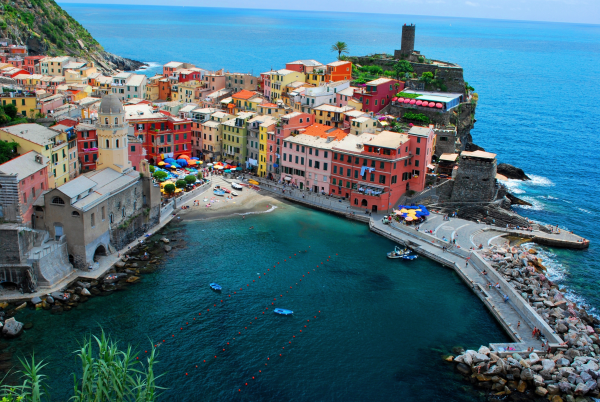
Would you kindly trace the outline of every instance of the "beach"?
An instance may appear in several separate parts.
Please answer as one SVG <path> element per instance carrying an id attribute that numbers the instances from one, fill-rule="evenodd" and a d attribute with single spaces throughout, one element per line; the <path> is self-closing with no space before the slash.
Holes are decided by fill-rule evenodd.
<path id="1" fill-rule="evenodd" d="M 238 195 L 229 200 L 224 196 L 218 196 L 214 195 L 212 189 L 217 185 L 232 190 L 231 183 L 220 176 L 213 176 L 211 180 L 211 186 L 209 190 L 186 202 L 183 206 L 190 208 L 188 209 L 181 209 L 182 204 L 178 206 L 177 214 L 184 220 L 192 221 L 195 220 L 203 220 L 224 217 L 234 215 L 238 215 L 242 216 L 252 214 L 269 212 L 282 205 L 282 201 L 275 195 L 269 192 L 262 192 L 246 187 L 242 190 L 235 190 Z M 195 201 L 200 205 L 194 205 Z"/>

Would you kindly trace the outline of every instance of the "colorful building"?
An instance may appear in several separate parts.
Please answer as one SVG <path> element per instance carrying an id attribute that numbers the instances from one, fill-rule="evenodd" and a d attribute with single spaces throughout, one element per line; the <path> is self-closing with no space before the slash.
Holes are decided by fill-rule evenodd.
<path id="1" fill-rule="evenodd" d="M 273 170 L 272 166 L 273 162 L 273 142 L 270 137 L 275 137 L 275 132 L 274 130 L 276 121 L 274 117 L 267 116 L 259 126 L 259 149 L 258 170 L 258 174 L 260 177 L 264 177 Z M 269 143 L 272 149 L 269 152 Z M 271 159 L 269 162 L 269 155 Z"/>
<path id="2" fill-rule="evenodd" d="M 272 73 L 270 77 L 271 88 L 270 95 L 270 101 L 275 102 L 280 99 L 281 99 L 281 95 L 284 88 L 289 84 L 295 81 L 305 81 L 305 74 L 297 71 L 282 69 Z"/>
<path id="3" fill-rule="evenodd" d="M 311 191 L 329 194 L 330 179 L 331 173 L 332 148 L 348 135 L 342 130 L 319 124 L 313 124 L 301 130 L 301 134 L 289 137 L 283 140 L 282 159 L 282 171 L 281 178 L 285 181 L 294 185 L 301 189 L 307 189 Z"/>
<path id="4" fill-rule="evenodd" d="M 24 64 L 23 68 L 29 72 L 31 74 L 41 74 L 41 68 L 40 61 L 46 57 L 47 56 L 38 55 L 40 56 L 25 56 L 24 59 Z"/>
<path id="5" fill-rule="evenodd" d="M 349 111 L 354 110 L 350 107 L 346 106 L 342 107 L 338 107 L 327 104 L 323 104 L 311 110 L 315 117 L 315 122 L 329 126 L 334 127 L 344 127 L 345 113 Z"/>
<path id="6" fill-rule="evenodd" d="M 48 174 L 48 159 L 42 155 L 33 151 L 29 151 L 22 155 L 0 165 L 0 217 L 3 221 L 14 222 L 25 224 L 32 224 L 35 222 L 34 215 L 34 201 L 45 191 L 49 189 Z"/>
<path id="7" fill-rule="evenodd" d="M 237 73 L 233 73 L 225 72 L 225 88 L 231 89 L 235 93 L 244 90 L 252 91 L 256 91 L 258 87 L 258 78 L 248 74 Z"/>
<path id="8" fill-rule="evenodd" d="M 75 126 L 75 132 L 78 138 L 77 145 L 78 149 L 79 163 L 83 172 L 95 170 L 96 166 L 96 161 L 98 157 L 98 147 L 96 129 L 94 124 L 80 123 Z"/>
<path id="9" fill-rule="evenodd" d="M 307 113 L 293 112 L 288 114 L 281 116 L 276 126 L 274 162 L 273 166 L 276 177 L 279 177 L 282 171 L 281 164 L 281 160 L 283 141 L 290 136 L 299 134 L 303 130 L 314 123 L 314 116 Z"/>
<path id="10" fill-rule="evenodd" d="M 246 162 L 247 158 L 247 121 L 253 117 L 256 113 L 248 112 L 238 113 L 234 118 L 223 123 L 223 142 L 222 154 L 225 161 L 230 164 L 239 165 Z"/>
<path id="11" fill-rule="evenodd" d="M 298 60 L 286 64 L 286 69 L 289 70 L 300 72 L 307 74 L 311 73 L 315 68 L 323 66 L 322 63 L 315 60 Z"/>
<path id="12" fill-rule="evenodd" d="M 326 81 L 333 81 L 352 80 L 352 63 L 349 61 L 336 61 L 331 63 L 327 64 L 327 72 Z"/>
<path id="13" fill-rule="evenodd" d="M 201 145 L 201 152 L 197 156 L 202 158 L 207 161 L 213 162 L 223 160 L 222 155 L 224 132 L 224 123 L 235 118 L 235 116 L 222 112 L 216 112 L 211 115 L 209 120 L 201 124 L 202 129 L 200 147 Z"/>
<path id="14" fill-rule="evenodd" d="M 11 142 L 14 141 L 19 144 L 18 149 L 19 153 L 23 154 L 30 151 L 36 152 L 44 156 L 48 161 L 48 184 L 51 189 L 65 183 L 69 180 L 68 163 L 68 148 L 67 135 L 64 133 L 59 133 L 43 126 L 36 124 L 27 123 L 6 127 L 0 128 L 0 140 Z"/>
<path id="15" fill-rule="evenodd" d="M 244 111 L 256 112 L 259 104 L 263 103 L 265 99 L 258 93 L 254 91 L 244 90 L 235 93 L 231 96 L 234 107 L 230 109 L 235 113 L 238 113 Z"/>
<path id="16" fill-rule="evenodd" d="M 0 98 L 3 106 L 10 104 L 14 105 L 17 109 L 18 113 L 23 116 L 34 118 L 37 112 L 38 106 L 36 94 L 32 92 L 5 92 L 0 94 Z"/>
<path id="17" fill-rule="evenodd" d="M 366 87 L 355 90 L 355 98 L 357 97 L 362 104 L 362 111 L 369 112 L 377 113 L 392 101 L 396 93 L 403 90 L 404 86 L 404 82 L 387 78 L 380 78 L 366 83 Z"/>

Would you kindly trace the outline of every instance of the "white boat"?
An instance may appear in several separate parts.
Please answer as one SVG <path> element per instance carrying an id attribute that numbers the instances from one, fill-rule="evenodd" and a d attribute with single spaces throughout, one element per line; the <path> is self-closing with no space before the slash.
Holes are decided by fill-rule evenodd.
<path id="1" fill-rule="evenodd" d="M 394 259 L 403 258 L 404 256 L 408 256 L 411 252 L 408 248 L 402 249 L 400 249 L 397 245 L 394 250 L 394 251 L 387 253 L 387 258 Z"/>
<path id="2" fill-rule="evenodd" d="M 237 190 L 242 190 L 243 188 L 244 187 L 239 184 L 235 182 L 232 182 L 231 184 L 232 188 L 236 189 Z"/>
<path id="3" fill-rule="evenodd" d="M 231 195 L 236 196 L 238 196 L 238 193 L 234 191 L 231 191 Z"/>

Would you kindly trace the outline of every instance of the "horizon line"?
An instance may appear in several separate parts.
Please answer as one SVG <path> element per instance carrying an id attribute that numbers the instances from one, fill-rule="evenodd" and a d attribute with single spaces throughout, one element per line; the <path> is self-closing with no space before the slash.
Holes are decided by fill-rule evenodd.
<path id="1" fill-rule="evenodd" d="M 579 25 L 600 26 L 600 23 L 559 21 L 553 20 L 538 20 L 514 19 L 475 17 L 445 16 L 441 15 L 413 14 L 405 14 L 390 12 L 386 13 L 363 11 L 359 12 L 355 11 L 342 11 L 330 9 L 319 10 L 297 9 L 279 9 L 269 8 L 247 7 L 231 7 L 223 6 L 219 7 L 211 6 L 189 5 L 149 5 L 133 3 L 116 3 L 112 2 L 98 3 L 83 3 L 78 0 L 74 1 L 64 0 L 55 0 L 59 5 L 64 4 L 86 6 L 102 5 L 113 6 L 132 6 L 144 8 L 150 7 L 169 8 L 198 8 L 221 9 L 225 9 L 229 10 L 233 9 L 250 10 L 275 11 L 295 11 L 316 13 L 325 12 L 336 12 L 340 14 L 355 14 L 392 15 L 436 18 L 470 20 L 468 19 L 491 21 L 516 22 L 543 23 L 551 23 L 560 24 Z"/>

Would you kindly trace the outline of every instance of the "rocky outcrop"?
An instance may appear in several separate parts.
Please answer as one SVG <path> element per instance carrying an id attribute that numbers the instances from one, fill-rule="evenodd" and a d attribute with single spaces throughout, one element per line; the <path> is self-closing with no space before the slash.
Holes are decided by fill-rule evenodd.
<path id="1" fill-rule="evenodd" d="M 504 163 L 502 163 L 497 165 L 497 173 L 503 175 L 509 179 L 520 180 L 531 180 L 524 172 L 523 170 L 514 166 Z"/>
<path id="2" fill-rule="evenodd" d="M 476 151 L 485 151 L 485 149 L 472 142 L 466 142 L 465 145 L 464 150 L 467 151 L 471 152 Z"/>
<path id="3" fill-rule="evenodd" d="M 20 336 L 23 330 L 23 323 L 16 321 L 15 318 L 10 318 L 5 321 L 2 329 L 2 333 L 5 338 L 10 339 Z"/>
<path id="4" fill-rule="evenodd" d="M 511 205 L 518 205 L 531 206 L 533 205 L 527 202 L 517 197 L 512 194 L 508 193 L 505 194 L 506 198 L 510 201 Z"/>

